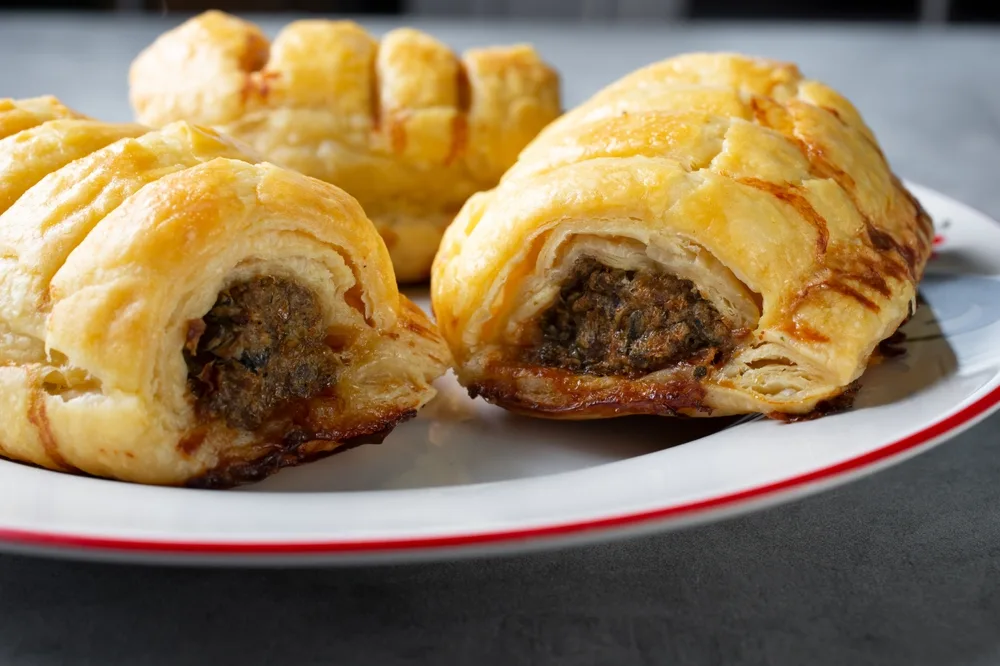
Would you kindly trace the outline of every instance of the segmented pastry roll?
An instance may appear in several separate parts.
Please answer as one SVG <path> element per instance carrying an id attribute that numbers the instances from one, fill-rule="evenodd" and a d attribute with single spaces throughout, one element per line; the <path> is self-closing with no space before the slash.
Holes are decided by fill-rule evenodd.
<path id="1" fill-rule="evenodd" d="M 471 392 L 512 410 L 551 417 L 584 418 L 643 413 L 701 416 L 760 412 L 777 416 L 815 414 L 845 406 L 879 342 L 893 334 L 915 306 L 916 289 L 930 251 L 932 222 L 893 174 L 871 132 L 850 102 L 823 84 L 804 78 L 794 65 L 731 54 L 690 54 L 657 63 L 623 78 L 549 126 L 524 152 L 496 189 L 472 197 L 446 233 L 432 276 L 433 308 L 455 357 L 460 380 Z"/>
<path id="2" fill-rule="evenodd" d="M 257 160 L 248 150 L 213 132 L 180 122 L 159 130 L 81 119 L 58 105 L 39 110 L 36 102 L 0 101 L 0 155 L 0 455 L 54 469 L 146 483 L 226 486 L 263 477 L 281 467 L 323 456 L 353 443 L 379 439 L 433 396 L 432 381 L 447 367 L 448 350 L 425 316 L 397 291 L 386 247 L 356 201 L 337 187 Z"/>
<path id="3" fill-rule="evenodd" d="M 469 50 L 460 59 L 446 45 L 414 29 L 394 29 L 379 42 L 353 21 L 303 20 L 287 24 L 271 45 L 257 26 L 218 11 L 209 11 L 162 35 L 135 60 L 131 69 L 131 99 L 139 121 L 157 126 L 181 119 L 208 125 L 253 146 L 271 161 L 341 186 L 358 199 L 388 245 L 398 281 L 425 281 L 445 227 L 471 193 L 493 187 L 524 146 L 560 112 L 558 77 L 528 45 Z"/>

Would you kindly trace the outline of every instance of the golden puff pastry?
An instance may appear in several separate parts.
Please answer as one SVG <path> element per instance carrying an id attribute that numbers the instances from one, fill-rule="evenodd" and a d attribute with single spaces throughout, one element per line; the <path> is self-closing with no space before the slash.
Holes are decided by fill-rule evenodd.
<path id="1" fill-rule="evenodd" d="M 448 350 L 425 316 L 397 290 L 385 245 L 355 199 L 335 186 L 257 160 L 249 150 L 214 132 L 178 121 L 159 130 L 85 120 L 54 105 L 46 115 L 32 102 L 2 101 L 0 125 L 8 136 L 0 140 L 0 430 L 0 455 L 53 469 L 152 484 L 223 487 L 264 477 L 282 467 L 324 456 L 351 444 L 378 440 L 435 394 L 431 382 L 446 370 Z"/>
<path id="2" fill-rule="evenodd" d="M 444 229 L 470 194 L 494 186 L 525 145 L 560 112 L 558 75 L 527 45 L 469 50 L 461 59 L 440 41 L 413 29 L 393 29 L 379 42 L 351 21 L 303 20 L 288 24 L 271 44 L 255 25 L 217 11 L 209 11 L 162 35 L 135 59 L 130 72 L 132 104 L 140 121 L 157 127 L 180 119 L 208 125 L 247 143 L 275 163 L 336 184 L 355 196 L 375 223 L 388 246 L 399 282 L 425 281 Z"/>
<path id="3" fill-rule="evenodd" d="M 446 233 L 431 276 L 433 308 L 458 368 L 458 377 L 471 393 L 515 411 L 556 418 L 590 418 L 634 414 L 728 415 L 759 412 L 782 418 L 802 418 L 846 407 L 875 349 L 910 315 L 932 240 L 932 222 L 891 171 L 872 134 L 850 102 L 821 83 L 804 78 L 794 65 L 727 53 L 695 53 L 672 58 L 627 75 L 549 126 L 529 145 L 495 190 L 472 196 Z"/>

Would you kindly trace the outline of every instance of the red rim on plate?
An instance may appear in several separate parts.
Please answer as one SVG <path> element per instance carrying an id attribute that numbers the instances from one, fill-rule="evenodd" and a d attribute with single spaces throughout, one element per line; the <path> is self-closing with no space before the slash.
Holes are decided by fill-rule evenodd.
<path id="1" fill-rule="evenodd" d="M 0 542 L 25 547 L 107 553 L 185 554 L 203 556 L 286 556 L 329 555 L 355 553 L 408 553 L 481 546 L 498 546 L 577 536 L 592 532 L 636 527 L 667 519 L 677 520 L 706 512 L 745 504 L 835 479 L 897 456 L 955 431 L 972 425 L 1000 404 L 1000 387 L 996 387 L 959 411 L 917 432 L 870 452 L 828 467 L 758 487 L 702 500 L 655 509 L 592 520 L 560 523 L 532 528 L 432 537 L 374 540 L 342 541 L 332 540 L 305 542 L 225 542 L 122 539 L 40 531 L 0 528 Z"/>

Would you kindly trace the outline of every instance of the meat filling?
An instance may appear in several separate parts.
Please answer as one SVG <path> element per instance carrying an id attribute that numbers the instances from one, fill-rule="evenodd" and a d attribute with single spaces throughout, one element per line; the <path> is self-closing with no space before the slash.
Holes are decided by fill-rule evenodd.
<path id="1" fill-rule="evenodd" d="M 628 271 L 608 267 L 591 258 L 579 259 L 554 304 L 540 318 L 540 343 L 527 352 L 529 362 L 588 374 L 633 376 L 653 372 L 684 362 L 695 362 L 694 375 L 699 377 L 707 375 L 706 364 L 720 363 L 733 348 L 733 333 L 714 306 L 702 298 L 692 282 L 672 275 L 645 271 Z"/>
<path id="2" fill-rule="evenodd" d="M 314 293 L 289 280 L 270 276 L 261 276 L 236 284 L 220 293 L 214 306 L 206 316 L 190 325 L 185 355 L 189 371 L 189 382 L 202 416 L 223 419 L 230 427 L 246 430 L 256 430 L 280 409 L 293 401 L 308 399 L 329 390 L 335 383 L 340 363 L 335 353 L 325 342 L 325 331 L 321 309 Z"/>

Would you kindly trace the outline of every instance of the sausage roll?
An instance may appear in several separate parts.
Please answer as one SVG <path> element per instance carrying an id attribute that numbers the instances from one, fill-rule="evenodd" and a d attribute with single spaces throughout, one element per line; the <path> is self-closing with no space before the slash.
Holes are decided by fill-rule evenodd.
<path id="1" fill-rule="evenodd" d="M 271 45 L 257 26 L 218 11 L 209 11 L 162 35 L 135 59 L 130 72 L 132 103 L 140 122 L 157 126 L 183 119 L 213 127 L 251 145 L 271 161 L 340 186 L 356 197 L 379 229 L 388 247 L 399 282 L 425 281 L 445 227 L 472 193 L 493 187 L 524 146 L 560 112 L 558 77 L 530 47 L 524 45 L 470 50 L 460 59 L 440 41 L 413 29 L 394 29 L 379 42 L 353 21 L 303 20 L 286 25 Z"/>
<path id="2" fill-rule="evenodd" d="M 214 132 L 179 122 L 159 130 L 85 120 L 54 106 L 40 112 L 35 102 L 0 102 L 0 157 L 0 424 L 0 456 L 53 469 L 143 483 L 218 487 L 256 480 L 282 467 L 326 455 L 353 443 L 379 439 L 433 397 L 431 382 L 445 371 L 448 350 L 423 313 L 398 292 L 386 247 L 356 201 L 337 187 L 257 160 L 249 150 Z"/>
<path id="3" fill-rule="evenodd" d="M 762 413 L 785 418 L 802 418 L 845 406 L 880 341 L 893 334 L 915 306 L 916 289 L 930 251 L 933 223 L 893 174 L 872 133 L 850 102 L 823 84 L 804 78 L 795 66 L 737 54 L 682 54 L 632 73 L 550 125 L 527 147 L 496 189 L 472 197 L 447 231 L 434 266 L 431 295 L 438 323 L 453 352 L 460 380 L 473 394 L 518 412 L 560 418 L 587 418 L 634 414 L 724 415 Z"/>

